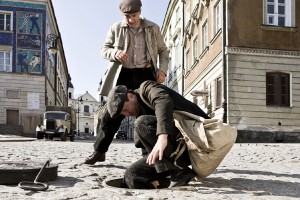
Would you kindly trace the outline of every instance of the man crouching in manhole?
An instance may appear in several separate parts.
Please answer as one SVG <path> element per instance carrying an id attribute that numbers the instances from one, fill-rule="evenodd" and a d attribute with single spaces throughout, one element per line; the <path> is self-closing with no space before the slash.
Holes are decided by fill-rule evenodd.
<path id="1" fill-rule="evenodd" d="M 171 176 L 169 188 L 186 184 L 197 175 L 192 169 L 188 167 L 191 164 L 187 150 L 182 153 L 180 157 L 175 159 L 176 156 L 171 156 L 179 144 L 178 138 L 182 138 L 180 131 L 175 127 L 173 115 L 173 111 L 184 111 L 204 118 L 209 119 L 208 115 L 195 104 L 191 102 L 173 90 L 165 86 L 152 81 L 145 81 L 139 88 L 133 91 L 128 90 L 126 86 L 120 85 L 113 88 L 108 95 L 107 106 L 108 111 L 111 117 L 115 117 L 121 114 L 125 116 L 134 116 L 138 117 L 135 122 L 135 138 L 137 136 L 149 154 L 131 165 L 126 171 L 124 177 L 124 182 L 128 188 L 135 189 L 155 188 L 151 182 Z"/>

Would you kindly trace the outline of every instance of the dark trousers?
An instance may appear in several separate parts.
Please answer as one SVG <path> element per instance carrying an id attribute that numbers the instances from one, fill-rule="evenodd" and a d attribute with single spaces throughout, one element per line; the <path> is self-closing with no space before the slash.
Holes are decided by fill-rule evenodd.
<path id="1" fill-rule="evenodd" d="M 104 153 L 108 151 L 109 146 L 111 143 L 115 134 L 118 130 L 122 121 L 125 117 L 121 115 L 115 118 L 111 118 L 106 108 L 103 114 L 102 114 L 98 120 L 97 129 L 97 135 L 96 140 L 94 144 L 94 148 L 96 152 L 97 151 Z M 156 80 L 155 76 L 155 72 L 153 67 L 149 68 L 136 68 L 130 69 L 122 68 L 117 83 L 117 85 L 124 85 L 128 88 L 133 90 L 139 88 L 140 84 L 147 80 Z"/>
<path id="2" fill-rule="evenodd" d="M 156 75 L 155 71 L 153 67 L 149 67 L 151 68 L 132 68 L 134 69 L 122 68 L 117 83 L 117 85 L 124 85 L 128 88 L 133 90 L 139 88 L 140 84 L 147 80 L 151 80 L 155 81 L 156 79 Z"/>
<path id="3" fill-rule="evenodd" d="M 119 115 L 119 116 L 115 118 L 111 118 L 108 112 L 107 108 L 106 107 L 104 112 L 98 120 L 97 129 L 97 135 L 96 140 L 94 144 L 94 150 L 103 153 L 107 152 L 110 145 L 113 139 L 115 134 L 118 130 L 122 121 L 125 117 L 123 115 Z"/>
<path id="4" fill-rule="evenodd" d="M 178 129 L 174 125 L 168 136 L 168 143 L 164 151 L 163 158 L 161 161 L 157 160 L 154 165 L 148 165 L 146 162 L 147 156 L 142 158 L 128 167 L 125 173 L 124 178 L 124 182 L 128 188 L 133 188 L 138 189 L 153 188 L 152 181 L 159 180 L 165 178 L 179 169 L 178 167 L 174 165 L 174 158 L 169 156 L 175 151 L 177 147 L 177 143 L 176 139 L 181 135 Z M 157 139 L 156 133 L 157 121 L 155 116 L 149 115 L 144 115 L 137 118 L 135 122 L 135 131 L 139 138 L 141 142 L 149 153 L 151 152 L 156 143 Z M 178 165 L 183 168 L 188 166 L 190 163 L 187 150 L 182 155 L 177 161 Z"/>

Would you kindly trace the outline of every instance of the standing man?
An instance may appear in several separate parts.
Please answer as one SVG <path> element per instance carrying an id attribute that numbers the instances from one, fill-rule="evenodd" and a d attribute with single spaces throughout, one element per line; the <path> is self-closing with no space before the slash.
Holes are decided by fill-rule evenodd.
<path id="1" fill-rule="evenodd" d="M 141 83 L 147 80 L 152 80 L 159 83 L 163 83 L 167 74 L 169 58 L 169 53 L 165 44 L 158 25 L 146 19 L 141 16 L 141 10 L 142 4 L 140 0 L 121 0 L 119 7 L 124 16 L 124 20 L 116 23 L 111 26 L 108 32 L 107 37 L 101 50 L 101 53 L 104 58 L 110 61 L 109 66 L 100 89 L 100 95 L 107 96 L 110 89 L 117 85 L 124 85 L 131 89 L 135 89 L 139 87 Z M 94 147 L 94 153 L 85 160 L 84 164 L 92 164 L 105 161 L 105 153 L 112 141 L 115 134 L 119 128 L 124 116 L 120 115 L 112 119 L 106 109 L 98 121 L 97 130 L 97 138 Z"/>
<path id="2" fill-rule="evenodd" d="M 187 166 L 191 165 L 187 150 L 176 160 L 177 165 L 173 164 L 175 159 L 171 155 L 176 149 L 178 145 L 177 139 L 183 137 L 174 124 L 173 111 L 184 111 L 208 119 L 209 117 L 202 109 L 173 90 L 165 86 L 152 81 L 145 81 L 139 88 L 133 91 L 122 85 L 117 86 L 111 90 L 108 96 L 107 103 L 108 111 L 111 117 L 116 117 L 120 115 L 137 117 L 135 124 L 135 131 L 138 135 L 141 142 L 149 153 L 149 155 L 142 158 L 128 167 L 125 173 L 124 179 L 127 186 L 132 189 L 138 189 L 153 188 L 152 182 L 166 177 L 171 175 L 171 183 L 169 187 L 181 186 L 187 183 L 197 174 Z"/>

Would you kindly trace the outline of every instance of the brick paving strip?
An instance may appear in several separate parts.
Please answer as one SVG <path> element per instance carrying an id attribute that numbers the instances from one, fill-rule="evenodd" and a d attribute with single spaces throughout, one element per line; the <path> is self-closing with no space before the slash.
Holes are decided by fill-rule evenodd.
<path id="1" fill-rule="evenodd" d="M 91 166 L 81 164 L 84 160 L 93 150 L 93 140 L 75 140 L 75 142 L 69 142 L 40 140 L 26 141 L 20 142 L 17 136 L 17 141 L 9 140 L 5 140 L 3 135 L 0 135 L 0 161 L 26 161 L 43 162 L 51 158 L 51 162 L 58 165 L 58 178 L 54 181 L 49 181 L 49 190 L 38 192 L 26 191 L 19 188 L 15 185 L 0 185 L 0 199 L 12 200 L 15 199 L 48 199 L 54 200 L 63 199 L 82 199 L 86 200 L 93 199 L 169 199 L 265 199 L 300 199 L 300 144 L 250 144 L 244 143 L 235 145 L 214 173 L 201 182 L 192 181 L 189 185 L 173 189 L 147 190 L 134 190 L 118 188 L 107 186 L 106 181 L 121 178 L 127 166 L 141 157 L 140 149 L 136 149 L 132 141 L 114 141 L 107 153 L 107 160 L 102 163 L 97 163 Z"/>

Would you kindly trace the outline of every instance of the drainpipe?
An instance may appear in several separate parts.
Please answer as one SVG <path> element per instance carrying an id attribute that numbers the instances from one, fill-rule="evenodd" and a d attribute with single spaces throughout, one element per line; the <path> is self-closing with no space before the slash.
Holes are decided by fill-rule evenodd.
<path id="1" fill-rule="evenodd" d="M 57 106 L 57 73 L 58 75 L 57 70 L 57 53 L 55 53 L 54 58 L 54 64 L 55 70 L 54 68 L 55 73 L 54 71 L 55 76 L 54 85 L 54 97 L 55 95 L 54 101 L 54 105 Z"/>
<path id="2" fill-rule="evenodd" d="M 184 65 L 185 61 L 184 44 L 182 47 L 182 85 L 181 83 L 182 89 L 182 96 L 184 96 L 184 79 L 185 69 Z M 185 5 L 185 0 L 180 1 L 182 2 L 182 41 L 184 38 L 184 19 L 185 21 L 184 14 L 184 7 L 185 9 L 184 3 Z"/>
<path id="3" fill-rule="evenodd" d="M 228 104 L 227 81 L 227 71 L 228 69 L 226 55 L 225 51 L 226 49 L 226 45 L 227 29 L 226 24 L 227 20 L 226 16 L 227 12 L 226 7 L 226 1 L 228 0 L 223 0 L 223 24 L 222 28 L 223 40 L 222 54 L 223 64 L 223 90 L 224 98 L 223 107 L 224 111 L 223 116 L 223 122 L 226 123 L 227 123 L 228 119 L 227 117 L 228 111 Z"/>

